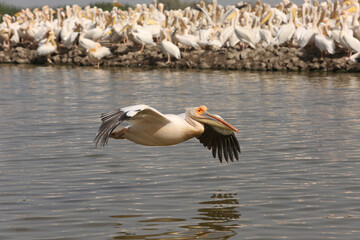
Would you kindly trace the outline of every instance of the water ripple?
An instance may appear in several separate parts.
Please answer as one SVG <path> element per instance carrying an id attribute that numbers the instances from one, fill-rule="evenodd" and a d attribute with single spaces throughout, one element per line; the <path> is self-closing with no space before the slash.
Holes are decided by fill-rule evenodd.
<path id="1" fill-rule="evenodd" d="M 360 199 L 359 155 L 360 123 L 359 117 L 360 83 L 357 77 L 349 74 L 297 74 L 252 72 L 189 71 L 108 69 L 14 66 L 1 65 L 1 71 L 5 77 L 1 79 L 0 98 L 0 128 L 2 135 L 0 139 L 0 239 L 282 239 L 356 239 L 359 234 L 360 217 L 358 203 Z M 99 114 L 117 107 L 146 102 L 164 112 L 177 113 L 186 107 L 206 104 L 211 112 L 217 113 L 236 126 L 241 131 L 238 135 L 242 149 L 239 162 L 221 164 L 195 139 L 172 147 L 145 147 L 122 141 L 111 140 L 106 148 L 96 150 L 92 141 L 99 125 Z"/>

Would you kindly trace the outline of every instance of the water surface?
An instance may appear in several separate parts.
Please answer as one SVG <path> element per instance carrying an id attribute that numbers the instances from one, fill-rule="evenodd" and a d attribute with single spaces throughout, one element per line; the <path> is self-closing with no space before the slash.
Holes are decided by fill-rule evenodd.
<path id="1" fill-rule="evenodd" d="M 0 81 L 0 239 L 282 239 L 357 239 L 360 234 L 360 151 L 360 81 L 357 75 L 343 74 L 312 74 L 249 72 L 151 70 L 16 66 L 0 65 L 1 76 Z M 210 112 L 220 115 L 241 131 L 237 134 L 242 150 L 239 162 L 221 164 L 196 139 L 171 147 L 144 147 L 127 141 L 113 140 L 104 149 L 94 149 L 93 139 L 100 124 L 99 113 L 138 103 L 146 103 L 165 113 L 182 113 L 186 107 L 206 105 Z"/>

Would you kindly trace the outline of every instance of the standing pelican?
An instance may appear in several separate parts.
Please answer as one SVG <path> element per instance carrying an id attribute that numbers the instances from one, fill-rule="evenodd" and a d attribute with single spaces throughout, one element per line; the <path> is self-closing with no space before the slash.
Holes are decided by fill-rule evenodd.
<path id="1" fill-rule="evenodd" d="M 289 22 L 281 27 L 277 33 L 275 40 L 275 44 L 280 45 L 288 41 L 290 41 L 296 29 L 294 22 L 296 17 L 297 7 L 296 5 L 292 5 L 290 9 L 290 17 Z"/>
<path id="2" fill-rule="evenodd" d="M 144 49 L 146 44 L 156 46 L 156 44 L 154 43 L 152 34 L 146 30 L 141 26 L 137 25 L 135 25 L 135 23 L 130 24 L 132 25 L 128 25 L 123 28 L 125 29 L 129 28 L 130 29 L 129 34 L 130 39 L 135 43 L 141 45 L 141 49 L 137 52 L 141 54 Z"/>
<path id="3" fill-rule="evenodd" d="M 251 48 L 255 49 L 256 40 L 254 39 L 256 38 L 254 33 L 249 25 L 250 16 L 251 15 L 247 12 L 244 13 L 245 21 L 245 25 L 243 26 L 235 26 L 234 24 L 234 30 L 237 37 L 240 41 L 245 43 L 249 45 Z M 239 11 L 236 7 L 234 10 L 235 12 L 236 10 L 236 18 L 238 17 Z"/>
<path id="4" fill-rule="evenodd" d="M 11 38 L 10 34 L 10 30 L 6 28 L 4 28 L 0 30 L 0 41 L 1 39 L 4 43 L 3 42 L 4 48 L 10 48 L 10 38 Z"/>
<path id="5" fill-rule="evenodd" d="M 101 46 L 101 44 L 99 43 L 97 43 L 97 46 L 88 50 L 87 51 L 88 58 L 90 62 L 95 63 L 99 69 L 101 60 L 104 57 L 112 55 L 111 54 L 110 49 L 106 47 Z"/>
<path id="6" fill-rule="evenodd" d="M 168 59 L 166 63 L 167 64 L 171 62 L 171 56 L 173 56 L 177 59 L 181 59 L 181 55 L 179 47 L 172 43 L 170 35 L 169 36 L 170 29 L 163 29 L 161 32 L 162 41 L 160 42 L 160 46 L 164 54 L 168 55 Z"/>
<path id="7" fill-rule="evenodd" d="M 88 50 L 93 48 L 97 48 L 97 46 L 101 43 L 98 43 L 90 39 L 88 39 L 84 37 L 86 33 L 86 31 L 82 31 L 80 35 L 79 36 L 79 45 L 80 47 L 85 49 Z"/>
<path id="8" fill-rule="evenodd" d="M 327 53 L 334 54 L 335 52 L 335 42 L 328 36 L 327 29 L 326 30 L 327 25 L 325 24 L 321 24 L 319 28 L 320 29 L 320 33 L 316 33 L 314 39 L 315 46 L 319 49 L 321 53 L 321 57 L 323 57 L 323 54 L 325 50 Z"/>
<path id="9" fill-rule="evenodd" d="M 53 31 L 50 30 L 48 33 L 48 38 L 41 41 L 40 40 L 39 46 L 36 51 L 37 55 L 40 56 L 46 56 L 46 60 L 51 64 L 53 64 L 53 63 L 50 58 L 50 55 L 57 50 L 57 45 L 54 39 L 54 35 Z"/>
<path id="10" fill-rule="evenodd" d="M 150 146 L 166 146 L 180 143 L 195 137 L 206 147 L 212 150 L 213 157 L 216 158 L 216 153 L 221 163 L 224 156 L 226 161 L 235 159 L 238 160 L 238 153 L 240 153 L 240 146 L 234 132 L 240 132 L 234 127 L 219 116 L 208 113 L 206 106 L 195 107 L 186 109 L 185 113 L 177 115 L 169 114 L 163 114 L 157 110 L 147 105 L 134 105 L 103 114 L 101 116 L 102 123 L 94 140 L 96 147 L 99 143 L 104 147 L 108 142 L 108 138 L 121 139 L 127 139 L 138 144 Z M 130 121 L 132 124 L 126 127 L 117 127 L 124 121 Z"/>

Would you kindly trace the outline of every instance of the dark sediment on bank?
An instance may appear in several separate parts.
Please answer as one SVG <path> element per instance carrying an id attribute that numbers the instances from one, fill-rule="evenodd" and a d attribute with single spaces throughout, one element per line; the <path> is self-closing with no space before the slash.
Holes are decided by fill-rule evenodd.
<path id="1" fill-rule="evenodd" d="M 300 49 L 296 47 L 288 46 L 271 46 L 266 48 L 262 47 L 255 49 L 248 48 L 242 49 L 240 47 L 202 50 L 204 49 L 186 51 L 182 50 L 180 60 L 172 59 L 172 62 L 168 64 L 165 63 L 167 59 L 162 52 L 159 46 L 149 47 L 147 45 L 142 53 L 138 53 L 139 47 L 132 44 L 123 44 L 119 46 L 107 46 L 111 49 L 112 55 L 101 60 L 101 66 L 118 67 L 149 67 L 168 68 L 191 69 L 243 70 L 282 71 L 307 71 L 360 72 L 360 63 L 352 63 L 347 60 L 348 53 L 341 49 L 335 55 L 326 55 L 320 58 L 320 52 L 316 49 Z M 38 57 L 36 54 L 36 46 L 31 46 L 27 44 L 19 44 L 8 49 L 0 48 L 0 63 L 31 64 L 49 64 L 44 57 Z M 79 48 L 69 50 L 63 47 L 59 47 L 57 51 L 52 54 L 50 58 L 55 65 L 93 66 L 87 59 L 86 51 Z"/>

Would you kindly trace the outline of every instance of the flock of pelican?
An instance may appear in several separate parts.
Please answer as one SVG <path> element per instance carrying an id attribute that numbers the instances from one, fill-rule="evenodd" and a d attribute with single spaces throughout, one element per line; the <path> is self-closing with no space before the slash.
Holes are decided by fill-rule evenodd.
<path id="1" fill-rule="evenodd" d="M 112 44 L 122 44 L 131 41 L 139 46 L 139 54 L 147 46 L 159 46 L 167 58 L 168 63 L 172 58 L 181 59 L 181 51 L 199 48 L 212 48 L 233 47 L 239 44 L 243 47 L 256 48 L 259 44 L 265 47 L 273 45 L 287 44 L 306 49 L 318 48 L 322 54 L 334 54 L 336 50 L 347 51 L 351 60 L 356 58 L 360 51 L 359 4 L 356 0 L 333 1 L 329 0 L 322 2 L 307 0 L 300 6 L 285 0 L 273 6 L 259 1 L 255 4 L 240 3 L 236 5 L 223 6 L 215 0 L 210 4 L 200 3 L 191 8 L 168 10 L 164 11 L 164 4 L 154 1 L 152 5 L 138 4 L 126 11 L 120 9 L 120 4 L 115 1 L 111 11 L 104 11 L 100 8 L 87 6 L 83 8 L 78 5 L 55 9 L 45 6 L 40 9 L 24 9 L 12 16 L 5 14 L 0 25 L 0 42 L 5 49 L 20 42 L 27 42 L 37 46 L 37 55 L 46 57 L 51 62 L 49 57 L 60 45 L 69 49 L 79 47 L 86 50 L 89 61 L 99 65 L 102 58 L 111 54 L 110 49 L 101 45 L 105 42 Z"/>

